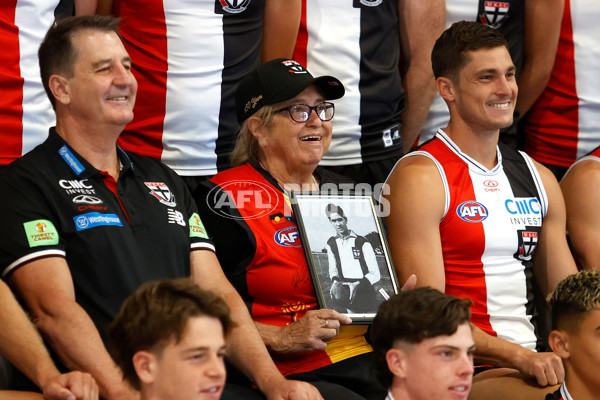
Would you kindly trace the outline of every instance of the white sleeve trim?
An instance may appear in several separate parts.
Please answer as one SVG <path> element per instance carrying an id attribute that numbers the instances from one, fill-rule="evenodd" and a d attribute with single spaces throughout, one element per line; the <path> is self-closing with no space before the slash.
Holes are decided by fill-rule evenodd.
<path id="1" fill-rule="evenodd" d="M 442 165 L 434 156 L 427 152 L 421 151 L 414 151 L 409 153 L 404 157 L 407 157 L 419 155 L 427 157 L 432 160 L 437 168 L 443 183 L 445 196 L 444 212 L 441 221 L 443 221 L 448 212 L 449 208 L 450 200 L 450 194 L 448 182 Z"/>
<path id="2" fill-rule="evenodd" d="M 216 250 L 214 245 L 210 243 L 206 242 L 196 242 L 191 244 L 191 249 L 194 250 L 210 250 L 216 253 Z"/>
<path id="3" fill-rule="evenodd" d="M 31 253 L 18 259 L 6 267 L 2 273 L 2 277 L 5 277 L 13 270 L 18 268 L 23 265 L 36 259 L 55 256 L 66 258 L 66 252 L 62 250 L 54 249 L 47 250 Z"/>
<path id="4" fill-rule="evenodd" d="M 530 157 L 523 151 L 518 151 L 523 157 L 527 164 L 531 173 L 538 192 L 540 196 L 541 203 L 542 209 L 542 216 L 545 217 L 547 213 L 548 209 L 548 199 L 543 182 L 540 176 L 538 171 Z"/>

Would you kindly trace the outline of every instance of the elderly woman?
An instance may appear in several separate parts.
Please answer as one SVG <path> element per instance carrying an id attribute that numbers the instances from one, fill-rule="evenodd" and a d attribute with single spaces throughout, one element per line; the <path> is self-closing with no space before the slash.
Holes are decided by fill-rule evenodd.
<path id="1" fill-rule="evenodd" d="M 351 181 L 316 167 L 330 145 L 335 105 L 329 101 L 343 97 L 344 89 L 339 79 L 329 76 L 315 78 L 298 62 L 287 59 L 277 59 L 259 66 L 242 80 L 236 94 L 237 115 L 242 127 L 231 157 L 234 168 L 219 173 L 196 192 L 202 217 L 213 237 L 221 264 L 227 276 L 247 303 L 257 327 L 281 372 L 289 377 L 314 383 L 326 399 L 346 399 L 383 398 L 386 394 L 376 383 L 370 346 L 365 339 L 366 326 L 350 325 L 351 319 L 333 310 L 318 308 L 317 299 L 288 197 L 289 190 L 317 190 L 320 185 Z"/>

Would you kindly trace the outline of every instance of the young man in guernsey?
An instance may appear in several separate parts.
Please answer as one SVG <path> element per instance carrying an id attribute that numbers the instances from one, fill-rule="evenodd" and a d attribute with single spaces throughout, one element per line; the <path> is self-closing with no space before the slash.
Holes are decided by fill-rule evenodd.
<path id="1" fill-rule="evenodd" d="M 446 293 L 472 300 L 472 318 L 476 369 L 470 399 L 521 399 L 542 398 L 562 382 L 564 372 L 560 358 L 551 352 L 543 352 L 544 342 L 534 296 L 535 283 L 545 297 L 562 279 L 577 270 L 565 238 L 565 206 L 558 183 L 550 171 L 524 154 L 498 144 L 500 129 L 511 125 L 518 92 L 514 65 L 507 48 L 506 40 L 499 31 L 480 23 L 463 21 L 454 24 L 439 37 L 432 52 L 432 63 L 438 91 L 449 107 L 450 119 L 448 126 L 439 130 L 434 138 L 399 161 L 387 180 L 391 193 L 384 198 L 389 202 L 390 212 L 387 218 L 390 249 L 400 280 L 412 274 L 417 275 L 417 286 L 430 286 Z"/>
<path id="2" fill-rule="evenodd" d="M 600 272 L 596 270 L 585 270 L 569 276 L 560 283 L 548 299 L 552 312 L 553 329 L 549 337 L 549 343 L 554 352 L 562 358 L 566 374 L 564 382 L 557 391 L 546 396 L 546 400 L 576 400 L 597 399 L 600 392 L 600 378 L 598 374 L 600 367 Z"/>

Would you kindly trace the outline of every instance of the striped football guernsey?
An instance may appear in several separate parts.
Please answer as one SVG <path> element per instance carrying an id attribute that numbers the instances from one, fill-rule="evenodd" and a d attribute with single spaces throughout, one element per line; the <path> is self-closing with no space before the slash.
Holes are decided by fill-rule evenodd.
<path id="1" fill-rule="evenodd" d="M 525 128 L 525 151 L 538 161 L 557 166 L 568 167 L 577 159 L 588 153 L 600 144 L 599 118 L 600 108 L 600 80 L 597 69 L 600 62 L 600 23 L 600 3 L 594 0 L 565 0 L 565 5 L 556 59 L 550 80 L 545 90 L 528 115 L 528 122 Z"/>
<path id="2" fill-rule="evenodd" d="M 182 176 L 208 176 L 229 165 L 228 158 L 237 128 L 234 94 L 239 80 L 260 61 L 264 0 L 171 0 L 167 1 L 149 0 L 115 0 L 114 14 L 122 18 L 121 35 L 133 62 L 133 72 L 139 85 L 133 120 L 126 128 L 119 141 L 122 148 L 160 159 Z"/>
<path id="3" fill-rule="evenodd" d="M 399 64 L 400 43 L 399 38 L 398 1 L 376 0 L 302 0 L 302 10 L 301 25 L 293 57 L 305 66 L 314 76 L 333 75 L 340 79 L 346 90 L 344 97 L 335 101 L 336 114 L 333 120 L 333 136 L 330 148 L 321 161 L 321 165 L 352 165 L 389 158 L 402 153 L 400 130 L 400 113 L 403 109 L 405 96 L 401 83 Z"/>
<path id="4" fill-rule="evenodd" d="M 39 46 L 56 15 L 64 13 L 70 15 L 73 11 L 73 0 L 3 0 L 0 9 L 0 47 L 2 51 L 0 55 L 0 85 L 2 92 L 0 99 L 0 119 L 2 126 L 0 133 L 0 165 L 8 164 L 29 151 L 48 137 L 48 129 L 55 124 L 55 116 L 41 82 L 37 53 Z"/>
<path id="5" fill-rule="evenodd" d="M 498 163 L 493 169 L 489 170 L 462 152 L 443 131 L 439 130 L 434 139 L 405 157 L 420 155 L 428 157 L 435 162 L 443 181 L 446 197 L 444 215 L 440 223 L 440 230 L 444 263 L 447 293 L 472 300 L 472 320 L 475 325 L 490 334 L 534 350 L 539 346 L 535 324 L 536 313 L 533 300 L 532 261 L 543 219 L 548 209 L 547 196 L 540 177 L 531 159 L 524 153 L 514 151 L 502 145 L 498 149 Z"/>

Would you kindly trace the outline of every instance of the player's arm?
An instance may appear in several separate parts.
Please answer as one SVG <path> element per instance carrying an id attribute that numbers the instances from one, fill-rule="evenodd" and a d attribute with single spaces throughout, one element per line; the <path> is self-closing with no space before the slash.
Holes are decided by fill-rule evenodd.
<path id="1" fill-rule="evenodd" d="M 113 15 L 113 0 L 97 0 L 96 14 L 99 15 Z"/>
<path id="2" fill-rule="evenodd" d="M 564 376 L 564 370 L 561 358 L 551 352 L 543 352 L 537 353 L 519 345 L 488 334 L 476 326 L 472 325 L 472 331 L 475 344 L 475 349 L 474 360 L 476 364 L 490 365 L 515 369 L 519 371 L 526 376 L 535 378 L 537 382 L 540 386 L 556 385 L 563 382 Z"/>
<path id="3" fill-rule="evenodd" d="M 436 87 L 431 64 L 431 53 L 434 44 L 445 28 L 446 9 L 444 0 L 399 0 L 399 24 L 401 47 L 401 58 L 404 64 L 405 73 L 403 83 L 406 93 L 406 108 L 402 115 L 402 127 L 401 132 L 404 151 L 409 151 L 418 136 L 425 121 L 436 92 Z"/>
<path id="4" fill-rule="evenodd" d="M 384 195 L 382 203 L 384 213 L 389 207 L 389 214 L 386 218 L 388 229 L 388 243 L 400 283 L 408 280 L 411 274 L 416 274 L 418 286 L 430 286 L 444 292 L 445 288 L 445 278 L 439 226 L 444 212 L 445 195 L 442 180 L 440 174 L 432 160 L 424 156 L 413 156 L 402 159 L 396 167 L 387 182 L 389 186 L 389 194 Z"/>
<path id="5" fill-rule="evenodd" d="M 546 296 L 553 291 L 557 284 L 568 275 L 576 273 L 577 269 L 566 240 L 566 213 L 564 201 L 559 185 L 554 176 L 546 167 L 534 161 L 543 183 L 548 197 L 548 210 L 543 222 L 533 262 L 533 272 L 542 294 Z"/>
<path id="6" fill-rule="evenodd" d="M 66 260 L 60 257 L 50 257 L 33 261 L 14 271 L 7 281 L 15 289 L 28 307 L 34 323 L 63 362 L 70 369 L 88 372 L 94 377 L 99 386 L 101 395 L 108 400 L 131 400 L 139 398 L 139 394 L 124 383 L 121 373 L 108 354 L 94 324 L 87 313 L 76 303 L 72 279 Z"/>
<path id="7" fill-rule="evenodd" d="M 246 306 L 236 290 L 227 279 L 214 253 L 206 250 L 191 251 L 191 272 L 193 280 L 202 288 L 213 291 L 223 298 L 231 310 L 232 319 L 236 324 L 228 338 L 228 358 L 247 376 L 252 380 L 269 400 L 276 399 L 322 399 L 316 387 L 303 382 L 286 380 L 280 373 L 271 358 L 249 314 Z"/>
<path id="8" fill-rule="evenodd" d="M 368 271 L 364 278 L 368 279 L 370 284 L 374 284 L 381 279 L 381 275 L 375 254 L 374 250 L 370 242 L 366 241 L 363 245 L 363 256 L 368 269 Z"/>
<path id="9" fill-rule="evenodd" d="M 265 0 L 262 46 L 261 55 L 262 63 L 280 57 L 292 58 L 293 53 L 299 28 L 301 13 L 301 0 L 288 0 L 284 1 L 278 0 Z"/>
<path id="10" fill-rule="evenodd" d="M 65 400 L 74 395 L 79 399 L 98 399 L 97 387 L 92 377 L 88 374 L 77 372 L 61 375 L 53 363 L 45 346 L 39 334 L 18 303 L 10 290 L 3 281 L 0 281 L 0 327 L 11 327 L 0 330 L 0 354 L 4 355 L 11 363 L 42 389 L 46 398 L 52 400 Z"/>
<path id="11" fill-rule="evenodd" d="M 567 229 L 573 254 L 578 266 L 585 269 L 593 268 L 600 269 L 600 252 L 598 247 L 600 240 L 600 163 L 590 160 L 586 160 L 575 165 L 561 181 L 560 185 L 566 206 L 567 220 Z"/>
<path id="12" fill-rule="evenodd" d="M 526 0 L 525 7 L 524 43 L 523 63 L 518 81 L 519 91 L 517 107 L 521 117 L 526 114 L 544 90 L 550 78 L 558 45 L 561 23 L 564 7 L 564 0 Z"/>

